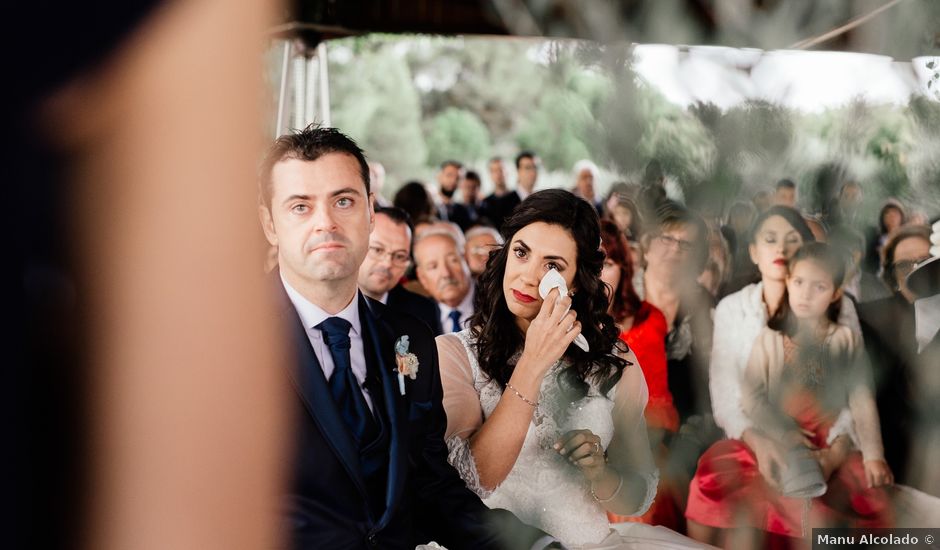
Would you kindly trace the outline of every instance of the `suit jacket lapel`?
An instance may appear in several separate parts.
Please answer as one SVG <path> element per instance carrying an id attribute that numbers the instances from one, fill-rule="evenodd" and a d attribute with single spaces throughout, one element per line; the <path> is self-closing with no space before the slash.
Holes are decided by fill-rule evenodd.
<path id="1" fill-rule="evenodd" d="M 281 291 L 286 302 L 285 313 L 286 320 L 293 328 L 293 338 L 295 342 L 297 361 L 288 368 L 289 375 L 305 407 L 320 429 L 323 436 L 346 470 L 364 497 L 367 493 L 361 471 L 358 454 L 355 443 L 335 405 L 321 366 L 311 346 L 308 336 L 296 311 L 281 287 Z"/>
<path id="2" fill-rule="evenodd" d="M 390 429 L 388 483 L 386 493 L 386 509 L 378 524 L 379 528 L 385 526 L 393 515 L 402 495 L 406 476 L 407 456 L 404 441 L 404 423 L 406 419 L 402 406 L 403 399 L 399 392 L 397 376 L 395 372 L 396 364 L 394 354 L 394 336 L 388 326 L 375 311 L 383 311 L 382 304 L 376 304 L 373 308 L 367 307 L 366 297 L 360 297 L 360 318 L 364 334 L 372 345 L 378 362 L 377 366 L 382 384 L 385 407 Z"/>

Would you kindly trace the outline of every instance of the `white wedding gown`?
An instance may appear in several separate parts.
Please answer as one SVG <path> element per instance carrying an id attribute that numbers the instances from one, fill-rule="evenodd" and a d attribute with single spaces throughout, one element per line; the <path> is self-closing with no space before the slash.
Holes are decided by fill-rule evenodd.
<path id="1" fill-rule="evenodd" d="M 448 419 L 447 440 L 452 464 L 471 488 L 492 508 L 502 508 L 513 512 L 520 520 L 543 530 L 570 547 L 598 549 L 603 548 L 702 548 L 706 546 L 665 528 L 636 523 L 609 524 L 604 508 L 591 497 L 589 483 L 580 471 L 555 451 L 553 445 L 562 434 L 572 429 L 589 429 L 601 438 L 604 449 L 608 447 L 615 434 L 614 421 L 616 417 L 619 446 L 610 447 L 610 462 L 620 470 L 639 474 L 646 482 L 644 502 L 633 515 L 641 515 L 649 508 L 656 493 L 658 473 L 652 459 L 643 412 L 649 395 L 643 375 L 632 354 L 628 357 L 634 364 L 626 368 L 618 384 L 605 396 L 592 385 L 587 396 L 573 403 L 565 403 L 556 376 L 565 364 L 557 362 L 544 377 L 537 407 L 520 452 L 510 473 L 494 491 L 487 491 L 481 486 L 468 442 L 470 437 L 492 413 L 501 398 L 503 388 L 480 371 L 469 330 L 437 337 L 444 396 L 443 400 Z"/>

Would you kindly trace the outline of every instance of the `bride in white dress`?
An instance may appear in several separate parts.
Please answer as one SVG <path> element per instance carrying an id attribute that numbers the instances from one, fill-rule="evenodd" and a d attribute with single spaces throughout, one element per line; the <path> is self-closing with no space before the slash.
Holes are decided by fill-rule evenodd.
<path id="1" fill-rule="evenodd" d="M 597 215 L 591 205 L 566 191 L 548 189 L 529 196 L 502 228 L 507 245 L 493 253 L 475 291 L 475 314 L 467 330 L 437 338 L 451 461 L 466 482 L 490 507 L 507 509 L 524 521 L 545 531 L 571 548 L 699 548 L 703 545 L 667 529 L 638 523 L 608 524 L 606 512 L 640 516 L 650 507 L 659 478 L 651 454 L 643 413 L 649 392 L 634 356 L 620 343 L 614 322 L 607 314 L 607 296 L 599 275 L 603 260 Z M 558 272 L 572 291 L 562 297 L 555 288 L 542 300 L 537 289 L 541 280 L 551 269 Z M 573 344 L 580 334 L 588 345 L 588 352 Z"/>

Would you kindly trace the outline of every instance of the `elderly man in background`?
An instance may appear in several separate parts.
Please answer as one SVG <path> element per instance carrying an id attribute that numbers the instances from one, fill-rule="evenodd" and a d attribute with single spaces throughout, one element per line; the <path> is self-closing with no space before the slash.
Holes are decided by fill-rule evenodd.
<path id="1" fill-rule="evenodd" d="M 464 248 L 450 231 L 433 229 L 418 236 L 413 249 L 418 280 L 437 303 L 439 311 L 439 318 L 445 333 L 459 331 L 466 327 L 468 319 L 473 313 L 473 302 L 474 290 L 468 266 L 464 258 Z"/>
<path id="2" fill-rule="evenodd" d="M 436 304 L 428 298 L 405 289 L 400 282 L 411 261 L 412 229 L 410 219 L 402 209 L 392 208 L 375 208 L 375 226 L 370 236 L 368 251 L 365 259 L 359 268 L 358 285 L 364 294 L 386 305 L 393 311 L 411 314 L 428 324 L 435 336 L 443 333 Z"/>
<path id="3" fill-rule="evenodd" d="M 574 166 L 572 171 L 575 178 L 574 194 L 582 198 L 592 204 L 600 215 L 603 211 L 603 206 L 596 196 L 594 184 L 599 172 L 598 167 L 592 161 L 584 159 L 577 162 Z"/>
<path id="4" fill-rule="evenodd" d="M 504 242 L 502 236 L 495 228 L 487 226 L 477 226 L 469 230 L 466 235 L 466 241 L 465 258 L 471 273 L 474 278 L 478 277 L 485 269 L 489 256 L 490 251 L 502 246 Z"/>

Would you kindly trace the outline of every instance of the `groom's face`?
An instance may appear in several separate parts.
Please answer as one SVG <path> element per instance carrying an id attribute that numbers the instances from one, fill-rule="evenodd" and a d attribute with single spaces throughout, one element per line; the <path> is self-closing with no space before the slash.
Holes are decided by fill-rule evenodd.
<path id="1" fill-rule="evenodd" d="M 286 159 L 274 165 L 271 176 L 271 194 L 270 209 L 263 208 L 261 214 L 265 233 L 270 243 L 278 247 L 278 262 L 282 275 L 298 289 L 324 282 L 343 280 L 357 277 L 359 267 L 366 255 L 373 222 L 372 194 L 368 193 L 361 176 L 359 164 L 353 156 L 343 153 L 328 153 L 313 161 Z"/>

